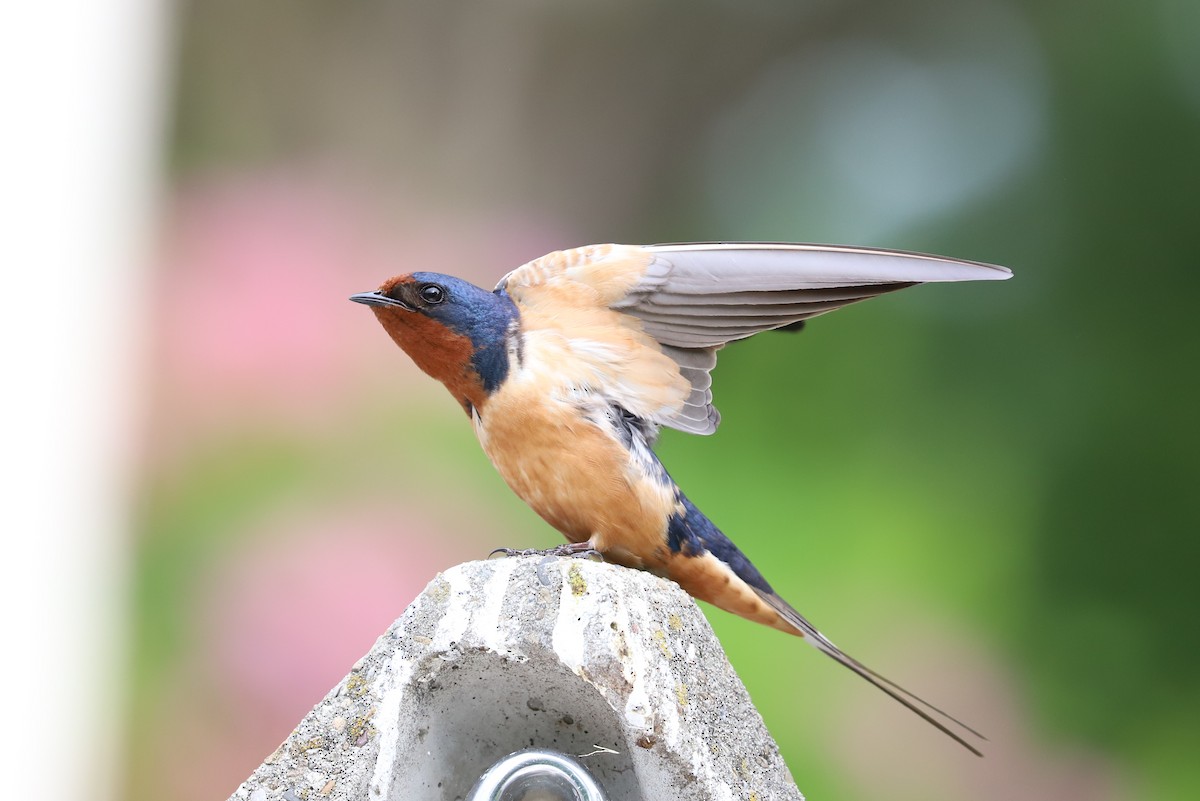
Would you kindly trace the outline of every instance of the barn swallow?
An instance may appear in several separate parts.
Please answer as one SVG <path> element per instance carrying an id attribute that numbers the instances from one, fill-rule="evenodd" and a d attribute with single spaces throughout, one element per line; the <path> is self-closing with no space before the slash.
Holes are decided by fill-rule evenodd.
<path id="1" fill-rule="evenodd" d="M 724 344 L 773 329 L 794 329 L 806 320 L 862 300 L 924 282 L 1003 280 L 1012 275 L 1006 268 L 922 254 L 854 247 L 755 243 L 711 243 L 640 246 L 606 244 L 553 252 L 511 271 L 490 292 L 457 278 L 429 271 L 391 277 L 377 291 L 353 295 L 350 300 L 369 305 L 388 334 L 425 373 L 442 382 L 469 417 L 482 447 L 510 488 L 569 541 L 557 553 L 600 552 L 606 560 L 666 576 L 694 597 L 741 616 L 803 638 L 973 752 L 982 754 L 966 737 L 982 735 L 844 653 L 776 593 L 757 568 L 682 492 L 652 450 L 662 426 L 705 436 L 716 431 L 720 417 L 713 405 L 710 373 Z"/>

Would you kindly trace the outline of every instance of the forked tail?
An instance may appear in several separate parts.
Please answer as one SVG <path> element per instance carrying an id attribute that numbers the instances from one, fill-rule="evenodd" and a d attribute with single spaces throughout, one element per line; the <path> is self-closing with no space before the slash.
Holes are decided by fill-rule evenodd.
<path id="1" fill-rule="evenodd" d="M 783 619 L 798 630 L 820 650 L 882 691 L 977 756 L 983 757 L 982 751 L 966 738 L 971 735 L 986 742 L 986 737 L 956 718 L 866 666 L 841 650 L 816 629 L 812 624 L 776 594 L 759 591 L 760 597 L 780 614 Z"/>

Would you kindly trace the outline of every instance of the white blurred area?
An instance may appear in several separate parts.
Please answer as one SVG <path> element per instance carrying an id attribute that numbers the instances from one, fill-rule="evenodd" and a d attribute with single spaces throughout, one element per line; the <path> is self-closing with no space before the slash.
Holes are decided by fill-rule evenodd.
<path id="1" fill-rule="evenodd" d="M 4 116 L 0 161 L 4 275 L 2 348 L 7 377 L 3 420 L 5 579 L 2 584 L 5 708 L 2 746 L 6 797 L 49 799 L 110 799 L 122 730 L 121 685 L 127 650 L 127 561 L 138 342 L 145 317 L 145 265 L 159 161 L 169 8 L 154 0 L 81 0 L 7 5 L 0 15 L 0 82 Z"/>

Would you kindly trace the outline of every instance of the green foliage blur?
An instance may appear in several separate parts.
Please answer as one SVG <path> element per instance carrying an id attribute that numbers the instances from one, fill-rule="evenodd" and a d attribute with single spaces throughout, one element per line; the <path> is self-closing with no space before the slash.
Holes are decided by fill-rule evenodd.
<path id="1" fill-rule="evenodd" d="M 1200 12 L 1185 0 L 1083 6 L 1066 2 L 879 2 L 441 3 L 206 0 L 181 4 L 167 199 L 183 209 L 196 189 L 279 176 L 357 196 L 408 261 L 380 264 L 370 279 L 352 253 L 322 269 L 328 304 L 414 268 L 457 272 L 487 286 L 518 263 L 557 248 L 607 241 L 770 240 L 832 242 L 921 250 L 1006 265 L 1016 274 L 1008 283 L 919 287 L 812 321 L 801 334 L 766 334 L 723 350 L 713 386 L 724 423 L 710 439 L 665 433 L 658 453 L 691 498 L 748 553 L 777 589 L 847 651 L 981 728 L 994 739 L 988 758 L 978 763 L 803 644 L 716 611 L 709 616 L 806 796 L 813 798 L 1191 798 L 1200 779 L 1200 681 L 1197 612 L 1200 336 L 1189 309 L 1200 289 L 1196 234 L 1200 204 Z M 333 360 L 365 364 L 343 382 L 327 416 L 230 414 L 147 464 L 142 496 L 130 797 L 157 798 L 173 780 L 148 764 L 169 686 L 221 688 L 219 677 L 187 678 L 190 656 L 206 650 L 199 574 L 239 559 L 265 509 L 315 516 L 368 496 L 384 515 L 427 521 L 428 541 L 468 543 L 428 557 L 433 570 L 501 545 L 554 545 L 557 536 L 506 492 L 451 401 L 403 361 L 361 309 L 345 308 Z M 216 777 L 210 793 L 228 793 L 290 731 L 285 724 L 237 742 L 243 753 L 193 752 L 193 773 Z M 165 389 L 153 394 L 148 440 L 188 427 L 229 388 L 214 380 L 187 404 Z M 298 720 L 332 682 L 302 691 L 277 719 Z M 209 720 L 208 739 L 243 725 L 230 709 Z M 355 595 L 354 575 L 333 574 L 333 592 Z M 289 285 L 312 281 L 308 272 L 280 270 Z M 383 622 L 402 612 L 403 600 L 375 612 Z"/>

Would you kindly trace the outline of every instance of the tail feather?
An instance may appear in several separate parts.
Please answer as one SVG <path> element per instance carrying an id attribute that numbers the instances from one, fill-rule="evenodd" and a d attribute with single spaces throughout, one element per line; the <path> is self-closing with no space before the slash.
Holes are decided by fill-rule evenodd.
<path id="1" fill-rule="evenodd" d="M 759 591 L 759 595 L 788 623 L 810 640 L 814 646 L 898 702 L 975 755 L 982 757 L 982 751 L 966 739 L 967 734 L 986 741 L 986 737 L 971 727 L 944 711 L 866 666 L 844 652 L 835 645 L 777 594 Z M 956 725 L 963 733 L 953 730 Z"/>

